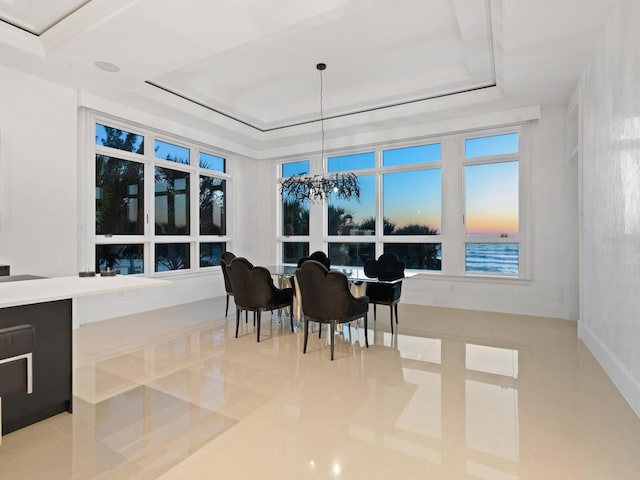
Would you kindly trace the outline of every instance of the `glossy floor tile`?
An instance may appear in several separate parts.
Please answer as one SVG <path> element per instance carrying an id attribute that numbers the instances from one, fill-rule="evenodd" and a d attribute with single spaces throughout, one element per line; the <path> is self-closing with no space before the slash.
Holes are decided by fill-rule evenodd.
<path id="1" fill-rule="evenodd" d="M 381 312 L 376 326 L 371 320 L 366 350 L 362 325 L 342 328 L 336 335 L 335 360 L 331 362 L 326 328 L 319 339 L 317 326 L 310 335 L 307 355 L 302 355 L 302 332 L 290 333 L 287 317 L 263 315 L 261 342 L 257 344 L 252 321 L 241 323 L 239 339 L 234 338 L 235 317 L 224 318 L 224 298 L 89 324 L 74 331 L 74 413 L 60 415 L 5 436 L 0 451 L 0 479 L 257 479 L 496 479 L 640 479 L 640 421 L 576 335 L 576 323 L 553 319 L 436 308 L 400 304 L 397 335 L 390 335 L 388 317 Z"/>

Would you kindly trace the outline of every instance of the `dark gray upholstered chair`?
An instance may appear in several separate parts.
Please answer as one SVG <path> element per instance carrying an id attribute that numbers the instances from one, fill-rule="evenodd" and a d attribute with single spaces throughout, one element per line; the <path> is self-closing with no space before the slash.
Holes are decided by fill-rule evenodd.
<path id="1" fill-rule="evenodd" d="M 331 264 L 330 259 L 324 252 L 320 251 L 315 251 L 307 257 L 303 257 L 298 261 L 297 265 L 299 269 L 305 261 L 310 260 L 314 260 L 319 262 L 324 265 L 329 270 Z"/>
<path id="2" fill-rule="evenodd" d="M 365 344 L 368 349 L 367 328 L 367 316 L 369 299 L 365 296 L 356 298 L 350 293 L 348 279 L 342 272 L 329 271 L 322 263 L 312 260 L 308 260 L 302 264 L 301 268 L 296 272 L 296 277 L 299 284 L 302 296 L 302 309 L 305 322 L 305 329 L 303 353 L 306 353 L 309 327 L 309 321 L 330 324 L 331 361 L 334 357 L 335 326 L 339 323 L 347 323 L 360 318 L 364 318 Z"/>
<path id="3" fill-rule="evenodd" d="M 269 271 L 265 267 L 253 266 L 246 258 L 237 257 L 226 267 L 231 282 L 236 309 L 236 330 L 235 337 L 238 337 L 240 314 L 242 310 L 255 312 L 257 324 L 257 341 L 260 342 L 260 328 L 261 312 L 274 310 L 286 307 L 290 307 L 291 330 L 294 331 L 293 320 L 293 288 L 280 289 L 276 287 Z"/>
<path id="4" fill-rule="evenodd" d="M 31 394 L 33 390 L 33 379 L 32 356 L 35 338 L 35 331 L 33 325 L 22 325 L 18 326 L 10 327 L 0 329 L 0 445 L 2 441 L 2 396 L 13 393 L 26 391 L 27 394 Z M 26 376 L 25 371 L 19 364 L 22 360 L 26 360 Z"/>
<path id="5" fill-rule="evenodd" d="M 228 252 L 223 253 L 220 261 L 220 265 L 222 270 L 224 280 L 226 295 L 225 318 L 228 314 L 229 300 L 229 296 L 233 296 L 233 292 L 231 287 L 231 283 L 227 271 L 227 267 L 236 256 L 232 252 L 226 251 Z"/>
<path id="6" fill-rule="evenodd" d="M 398 322 L 398 304 L 400 300 L 402 287 L 402 281 L 392 283 L 384 283 L 368 282 L 366 285 L 366 294 L 373 305 L 374 313 L 374 321 L 376 321 L 376 304 L 389 305 L 390 309 L 391 333 L 394 334 L 393 319 L 395 310 L 395 315 L 396 325 Z M 405 264 L 399 260 L 395 254 L 391 253 L 385 253 L 376 260 L 370 260 L 364 263 L 364 272 L 367 277 L 374 278 L 384 281 L 396 280 L 404 277 L 404 272 Z"/>
<path id="7" fill-rule="evenodd" d="M 314 260 L 319 262 L 324 265 L 328 269 L 330 269 L 330 259 L 324 252 L 320 251 L 314 251 L 311 255 L 300 258 L 297 264 L 298 269 L 299 267 L 300 269 L 303 263 L 309 260 Z M 296 318 L 300 321 L 302 316 L 301 295 L 300 289 L 294 274 L 290 279 L 290 284 L 294 287 L 295 291 L 296 307 Z M 321 334 L 321 328 L 319 333 Z"/>

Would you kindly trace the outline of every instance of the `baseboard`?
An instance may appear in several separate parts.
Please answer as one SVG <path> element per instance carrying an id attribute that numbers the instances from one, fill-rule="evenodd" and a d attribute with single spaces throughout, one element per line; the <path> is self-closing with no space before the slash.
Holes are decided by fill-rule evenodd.
<path id="1" fill-rule="evenodd" d="M 578 337 L 582 340 L 617 388 L 636 414 L 640 417 L 640 382 L 616 356 L 593 332 L 589 327 L 582 322 L 578 322 Z"/>

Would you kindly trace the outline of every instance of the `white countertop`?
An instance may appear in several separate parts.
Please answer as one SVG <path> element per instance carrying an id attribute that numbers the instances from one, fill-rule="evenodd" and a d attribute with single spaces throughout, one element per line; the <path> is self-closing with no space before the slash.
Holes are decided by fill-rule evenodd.
<path id="1" fill-rule="evenodd" d="M 83 296 L 99 294 L 142 288 L 170 285 L 171 281 L 153 278 L 134 276 L 125 276 L 103 277 L 99 276 L 82 278 L 77 276 L 35 279 L 0 283 L 0 308 L 52 301 Z"/>

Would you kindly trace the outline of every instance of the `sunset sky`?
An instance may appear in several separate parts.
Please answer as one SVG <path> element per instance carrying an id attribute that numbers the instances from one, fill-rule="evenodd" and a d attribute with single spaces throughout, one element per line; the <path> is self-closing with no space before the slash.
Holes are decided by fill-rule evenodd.
<path id="1" fill-rule="evenodd" d="M 464 166 L 465 231 L 469 235 L 513 235 L 519 232 L 519 162 L 503 157 L 500 162 Z M 412 224 L 426 225 L 441 232 L 442 226 L 441 212 L 442 208 L 441 168 L 430 169 L 382 174 L 383 216 L 396 225 L 396 229 Z M 469 139 L 465 143 L 465 155 L 468 160 L 493 155 L 508 155 L 519 151 L 519 137 L 517 133 Z M 361 194 L 360 202 L 331 199 L 330 205 L 343 208 L 353 214 L 355 224 L 376 215 L 375 175 L 358 175 Z M 383 151 L 383 166 L 393 166 L 437 162 L 441 160 L 441 146 L 436 144 Z M 353 171 L 375 168 L 375 153 L 369 152 L 330 158 L 328 172 Z M 308 172 L 308 161 L 285 165 L 283 175 Z"/>

